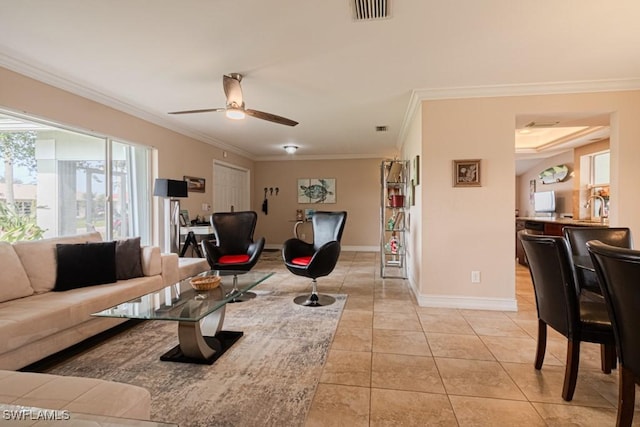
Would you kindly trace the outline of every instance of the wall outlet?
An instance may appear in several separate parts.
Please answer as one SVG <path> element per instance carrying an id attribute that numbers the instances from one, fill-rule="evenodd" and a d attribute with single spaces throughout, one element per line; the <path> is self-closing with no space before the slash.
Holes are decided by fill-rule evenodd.
<path id="1" fill-rule="evenodd" d="M 471 274 L 471 282 L 474 283 L 479 283 L 481 282 L 481 278 L 480 271 L 472 271 Z"/>

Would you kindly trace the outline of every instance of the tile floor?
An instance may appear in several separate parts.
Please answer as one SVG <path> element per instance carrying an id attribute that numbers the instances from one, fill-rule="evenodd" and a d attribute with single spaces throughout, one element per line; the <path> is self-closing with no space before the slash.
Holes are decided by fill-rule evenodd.
<path id="1" fill-rule="evenodd" d="M 486 311 L 419 307 L 405 280 L 380 278 L 376 252 L 343 252 L 338 266 L 330 276 L 319 279 L 320 292 L 349 294 L 305 426 L 507 426 L 511 425 L 526 426 L 615 426 L 617 394 L 617 371 L 608 376 L 600 371 L 599 345 L 582 343 L 579 377 L 573 402 L 564 402 L 561 396 L 567 340 L 550 329 L 545 361 L 541 371 L 536 371 L 533 366 L 536 345 L 537 325 L 534 296 L 528 270 L 516 264 L 518 312 Z M 277 272 L 272 281 L 299 291 L 309 287 L 309 280 L 293 276 L 282 267 L 281 261 L 266 259 L 256 267 L 273 269 Z M 636 413 L 634 425 L 640 425 L 640 413 Z M 640 411 L 640 397 L 635 407 Z"/>

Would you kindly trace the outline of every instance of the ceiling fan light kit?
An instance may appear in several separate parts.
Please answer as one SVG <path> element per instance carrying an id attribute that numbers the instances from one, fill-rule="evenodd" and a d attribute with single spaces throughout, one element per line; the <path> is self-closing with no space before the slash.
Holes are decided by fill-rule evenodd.
<path id="1" fill-rule="evenodd" d="M 227 108 L 225 112 L 226 117 L 235 120 L 240 120 L 245 118 L 246 116 L 245 112 L 243 110 L 235 108 Z"/>
<path id="2" fill-rule="evenodd" d="M 186 114 L 210 112 L 225 112 L 226 117 L 237 120 L 245 119 L 246 115 L 256 118 L 288 126 L 295 126 L 299 123 L 290 119 L 269 113 L 251 109 L 246 109 L 244 104 L 242 91 L 240 83 L 243 76 L 238 73 L 232 73 L 223 77 L 223 87 L 227 100 L 225 108 L 216 108 L 191 110 L 171 112 L 168 114 Z"/>

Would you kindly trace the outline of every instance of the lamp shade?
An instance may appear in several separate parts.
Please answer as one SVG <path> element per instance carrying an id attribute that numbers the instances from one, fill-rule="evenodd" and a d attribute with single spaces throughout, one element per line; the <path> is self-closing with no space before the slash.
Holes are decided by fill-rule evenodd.
<path id="1" fill-rule="evenodd" d="M 187 188 L 187 182 L 178 180 L 162 179 L 159 178 L 155 180 L 154 191 L 154 196 L 167 197 L 188 197 Z"/>

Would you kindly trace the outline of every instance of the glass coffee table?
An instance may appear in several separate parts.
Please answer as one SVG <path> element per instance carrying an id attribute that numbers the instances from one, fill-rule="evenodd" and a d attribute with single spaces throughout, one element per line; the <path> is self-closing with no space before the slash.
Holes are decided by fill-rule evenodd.
<path id="1" fill-rule="evenodd" d="M 190 278 L 162 289 L 122 303 L 92 315 L 99 317 L 176 321 L 178 322 L 178 345 L 160 357 L 160 360 L 190 363 L 211 364 L 223 354 L 242 336 L 243 332 L 222 330 L 226 304 L 235 301 L 239 294 L 245 293 L 274 274 L 273 272 L 217 271 L 213 270 L 202 273 L 197 276 L 220 275 L 222 279 L 220 286 L 212 290 L 200 291 L 194 290 L 189 283 Z M 238 279 L 234 284 L 234 277 Z"/>

